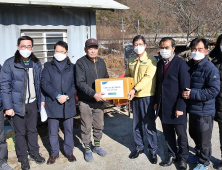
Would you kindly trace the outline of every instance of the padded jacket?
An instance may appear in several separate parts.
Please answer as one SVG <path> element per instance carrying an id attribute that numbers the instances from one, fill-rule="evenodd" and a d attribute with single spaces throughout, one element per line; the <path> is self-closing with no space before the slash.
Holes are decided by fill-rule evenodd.
<path id="1" fill-rule="evenodd" d="M 190 98 L 188 102 L 188 105 L 187 110 L 189 114 L 192 114 L 203 117 L 208 116 L 215 115 L 215 99 L 218 94 L 220 90 L 220 78 L 218 69 L 215 67 L 213 63 L 209 61 L 207 55 L 200 63 L 196 64 L 194 64 L 194 60 L 192 58 L 188 63 L 190 69 L 189 71 L 191 76 L 190 85 L 191 91 Z"/>
<path id="2" fill-rule="evenodd" d="M 28 74 L 25 68 L 22 66 L 21 62 L 21 56 L 18 51 L 17 51 L 14 57 L 12 57 L 6 60 L 3 65 L 1 72 L 0 83 L 2 95 L 3 109 L 4 110 L 13 109 L 15 113 L 16 114 L 20 116 L 25 116 L 25 104 L 26 96 L 28 81 Z M 30 57 L 33 62 L 33 72 L 36 95 L 36 96 L 38 107 L 39 108 L 41 108 L 41 101 L 45 101 L 45 99 L 41 92 L 40 85 L 40 79 L 42 70 L 42 66 L 40 60 L 32 53 Z"/>

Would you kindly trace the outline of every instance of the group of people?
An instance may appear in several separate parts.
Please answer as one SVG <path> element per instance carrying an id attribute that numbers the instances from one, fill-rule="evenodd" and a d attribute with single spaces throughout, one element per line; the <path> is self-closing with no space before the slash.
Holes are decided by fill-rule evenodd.
<path id="1" fill-rule="evenodd" d="M 159 164 L 164 167 L 172 165 L 172 163 L 179 161 L 179 169 L 183 170 L 187 169 L 187 162 L 196 163 L 194 170 L 204 170 L 209 168 L 211 153 L 211 141 L 214 118 L 219 124 L 221 145 L 222 143 L 222 91 L 221 87 L 222 75 L 222 35 L 219 36 L 215 48 L 211 51 L 210 56 L 215 59 L 211 62 L 207 57 L 208 41 L 203 38 L 196 38 L 191 41 L 190 46 L 192 59 L 188 62 L 186 62 L 175 54 L 175 40 L 170 37 L 163 37 L 159 43 L 160 53 L 161 58 L 157 63 L 156 59 L 145 51 L 146 46 L 146 42 L 143 36 L 139 35 L 133 38 L 133 44 L 136 55 L 130 58 L 128 64 L 125 76 L 134 78 L 135 86 L 129 93 L 130 99 L 132 100 L 133 120 L 133 130 L 135 145 L 135 150 L 129 156 L 130 159 L 137 158 L 144 150 L 142 124 L 143 122 L 148 144 L 148 149 L 150 153 L 150 161 L 153 165 L 157 163 L 157 151 L 158 147 L 155 120 L 159 116 L 162 124 L 163 132 L 168 148 L 168 157 Z M 194 140 L 196 152 L 194 156 L 189 157 L 189 148 L 187 134 L 187 112 L 189 115 L 189 135 Z M 218 166 L 218 170 L 222 170 L 222 161 Z"/>
<path id="2" fill-rule="evenodd" d="M 47 164 L 54 164 L 59 155 L 59 142 L 58 137 L 59 123 L 62 122 L 64 129 L 64 153 L 70 163 L 77 160 L 73 153 L 74 144 L 73 137 L 73 118 L 76 114 L 75 94 L 77 89 L 78 103 L 81 120 L 81 139 L 85 149 L 84 158 L 88 163 L 93 161 L 93 152 L 104 157 L 107 153 L 100 145 L 104 123 L 104 115 L 103 111 L 105 100 L 102 92 L 95 92 L 95 80 L 101 78 L 109 78 L 105 62 L 98 55 L 98 41 L 92 38 L 85 42 L 85 55 L 76 61 L 75 66 L 68 57 L 68 44 L 61 40 L 54 45 L 54 56 L 52 61 L 46 62 L 43 69 L 40 61 L 32 52 L 34 43 L 32 37 L 23 36 L 18 39 L 15 55 L 5 61 L 1 70 L 0 81 L 0 170 L 13 170 L 7 163 L 7 146 L 4 133 L 4 116 L 13 116 L 13 125 L 15 132 L 16 153 L 22 170 L 30 170 L 29 159 L 39 164 L 44 164 L 45 160 L 39 152 L 37 125 L 37 113 L 44 106 L 48 117 L 48 130 L 51 149 Z M 209 167 L 211 154 L 211 139 L 214 119 L 219 122 L 220 136 L 220 141 L 222 145 L 222 90 L 220 86 L 222 79 L 222 41 L 222 34 L 218 39 L 215 47 L 209 55 L 215 59 L 210 63 L 207 56 L 208 40 L 201 38 L 195 38 L 190 44 L 192 59 L 187 63 L 175 54 L 175 40 L 169 37 L 162 38 L 159 44 L 161 58 L 159 61 L 145 51 L 147 45 L 144 36 L 137 35 L 133 40 L 134 55 L 128 61 L 125 77 L 133 77 L 135 86 L 128 95 L 132 104 L 133 118 L 133 132 L 135 144 L 135 149 L 129 156 L 130 160 L 136 158 L 144 151 L 144 147 L 142 125 L 144 128 L 148 143 L 148 149 L 150 153 L 150 162 L 156 165 L 158 147 L 156 126 L 155 119 L 159 116 L 162 123 L 163 131 L 168 149 L 168 158 L 160 163 L 161 166 L 169 166 L 179 160 L 179 168 L 183 170 L 187 169 L 187 162 L 197 163 L 195 170 L 204 170 Z M 189 113 L 189 133 L 195 144 L 196 155 L 189 157 L 189 149 L 187 135 L 187 113 Z M 222 170 L 222 162 L 217 167 Z M 93 134 L 93 145 L 91 138 L 91 130 Z"/>
<path id="3" fill-rule="evenodd" d="M 86 55 L 80 58 L 75 65 L 71 62 L 68 56 L 68 46 L 66 42 L 62 41 L 57 42 L 54 46 L 54 56 L 52 61 L 46 62 L 43 69 L 40 61 L 32 52 L 34 43 L 32 38 L 28 36 L 21 36 L 17 42 L 17 50 L 14 56 L 5 61 L 1 70 L 0 83 L 1 90 L 0 103 L 0 158 L 0 170 L 13 170 L 7 163 L 7 143 L 5 142 L 4 127 L 4 115 L 13 117 L 13 126 L 15 133 L 15 144 L 18 161 L 21 162 L 21 170 L 30 170 L 29 160 L 34 161 L 38 164 L 42 164 L 46 162 L 39 152 L 37 125 L 37 121 L 38 111 L 44 107 L 46 111 L 48 119 L 48 130 L 51 149 L 50 156 L 47 161 L 47 165 L 54 164 L 59 155 L 60 150 L 58 137 L 59 123 L 62 123 L 64 128 L 64 142 L 63 146 L 65 155 L 69 162 L 73 162 L 77 160 L 73 153 L 74 144 L 73 135 L 73 118 L 76 114 L 76 107 L 75 94 L 77 88 L 78 94 L 78 103 L 81 116 L 81 132 L 82 141 L 85 147 L 85 152 L 84 157 L 87 162 L 92 162 L 93 158 L 92 151 L 101 156 L 107 156 L 107 152 L 100 147 L 100 141 L 102 137 L 102 132 L 104 124 L 104 115 L 103 111 L 104 99 L 101 92 L 95 92 L 95 79 L 104 78 L 109 78 L 105 63 L 101 58 L 97 57 L 98 53 L 98 43 L 96 39 L 88 39 L 85 43 L 85 49 Z M 91 132 L 93 128 L 93 133 L 94 145 L 91 144 Z"/>

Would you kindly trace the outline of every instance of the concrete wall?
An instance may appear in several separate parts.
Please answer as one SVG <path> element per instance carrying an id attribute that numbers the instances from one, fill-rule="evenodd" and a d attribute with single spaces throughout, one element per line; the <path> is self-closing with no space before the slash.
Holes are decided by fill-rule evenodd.
<path id="1" fill-rule="evenodd" d="M 29 31 L 33 30 L 37 31 L 42 30 L 56 30 L 54 31 L 63 30 L 67 30 L 68 43 L 69 47 L 69 56 L 72 62 L 75 63 L 77 59 L 84 55 L 84 45 L 85 41 L 89 38 L 96 38 L 96 24 L 95 11 L 90 9 L 72 8 L 65 8 L 49 6 L 34 6 L 30 5 L 26 6 L 16 6 L 1 4 L 0 7 L 0 64 L 3 64 L 6 59 L 14 55 L 16 48 L 17 40 L 20 36 L 22 30 Z"/>

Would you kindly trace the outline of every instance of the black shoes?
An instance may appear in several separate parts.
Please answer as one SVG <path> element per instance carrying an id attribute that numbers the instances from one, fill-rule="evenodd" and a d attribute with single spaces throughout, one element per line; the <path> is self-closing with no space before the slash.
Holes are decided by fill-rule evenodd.
<path id="1" fill-rule="evenodd" d="M 170 156 L 167 158 L 168 159 L 160 163 L 161 164 L 159 165 L 164 167 L 172 165 L 172 163 L 176 162 L 176 157 Z"/>
<path id="2" fill-rule="evenodd" d="M 186 170 L 187 168 L 187 162 L 182 159 L 181 158 L 179 165 L 179 170 Z"/>
<path id="3" fill-rule="evenodd" d="M 130 159 L 133 159 L 138 157 L 139 155 L 140 154 L 144 152 L 144 150 L 136 150 L 132 152 L 129 156 Z"/>
<path id="4" fill-rule="evenodd" d="M 150 152 L 150 162 L 153 164 L 157 164 L 157 155 L 155 154 L 151 154 Z"/>
<path id="5" fill-rule="evenodd" d="M 35 161 L 37 164 L 41 164 L 45 163 L 45 159 L 38 153 L 33 153 L 35 154 L 30 154 L 30 159 L 31 161 Z"/>
<path id="6" fill-rule="evenodd" d="M 218 170 L 222 170 L 222 161 L 218 164 L 217 169 Z"/>
<path id="7" fill-rule="evenodd" d="M 38 153 L 33 153 L 35 154 L 30 154 L 30 160 L 34 161 L 38 164 L 42 164 L 45 163 L 45 159 Z M 21 169 L 24 170 L 30 170 L 29 160 L 27 157 L 25 160 L 21 161 Z"/>
<path id="8" fill-rule="evenodd" d="M 24 159 L 26 160 L 21 161 L 21 169 L 24 170 L 30 170 L 30 167 L 28 158 Z"/>

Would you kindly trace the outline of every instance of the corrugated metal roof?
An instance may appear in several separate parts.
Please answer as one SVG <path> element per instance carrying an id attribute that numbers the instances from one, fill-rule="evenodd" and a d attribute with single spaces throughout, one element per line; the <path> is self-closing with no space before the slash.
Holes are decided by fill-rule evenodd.
<path id="1" fill-rule="evenodd" d="M 129 7 L 112 0 L 0 0 L 0 3 L 4 3 L 19 4 L 25 4 L 42 5 L 46 5 L 59 6 L 76 7 L 92 8 L 101 9 L 129 9 Z"/>

